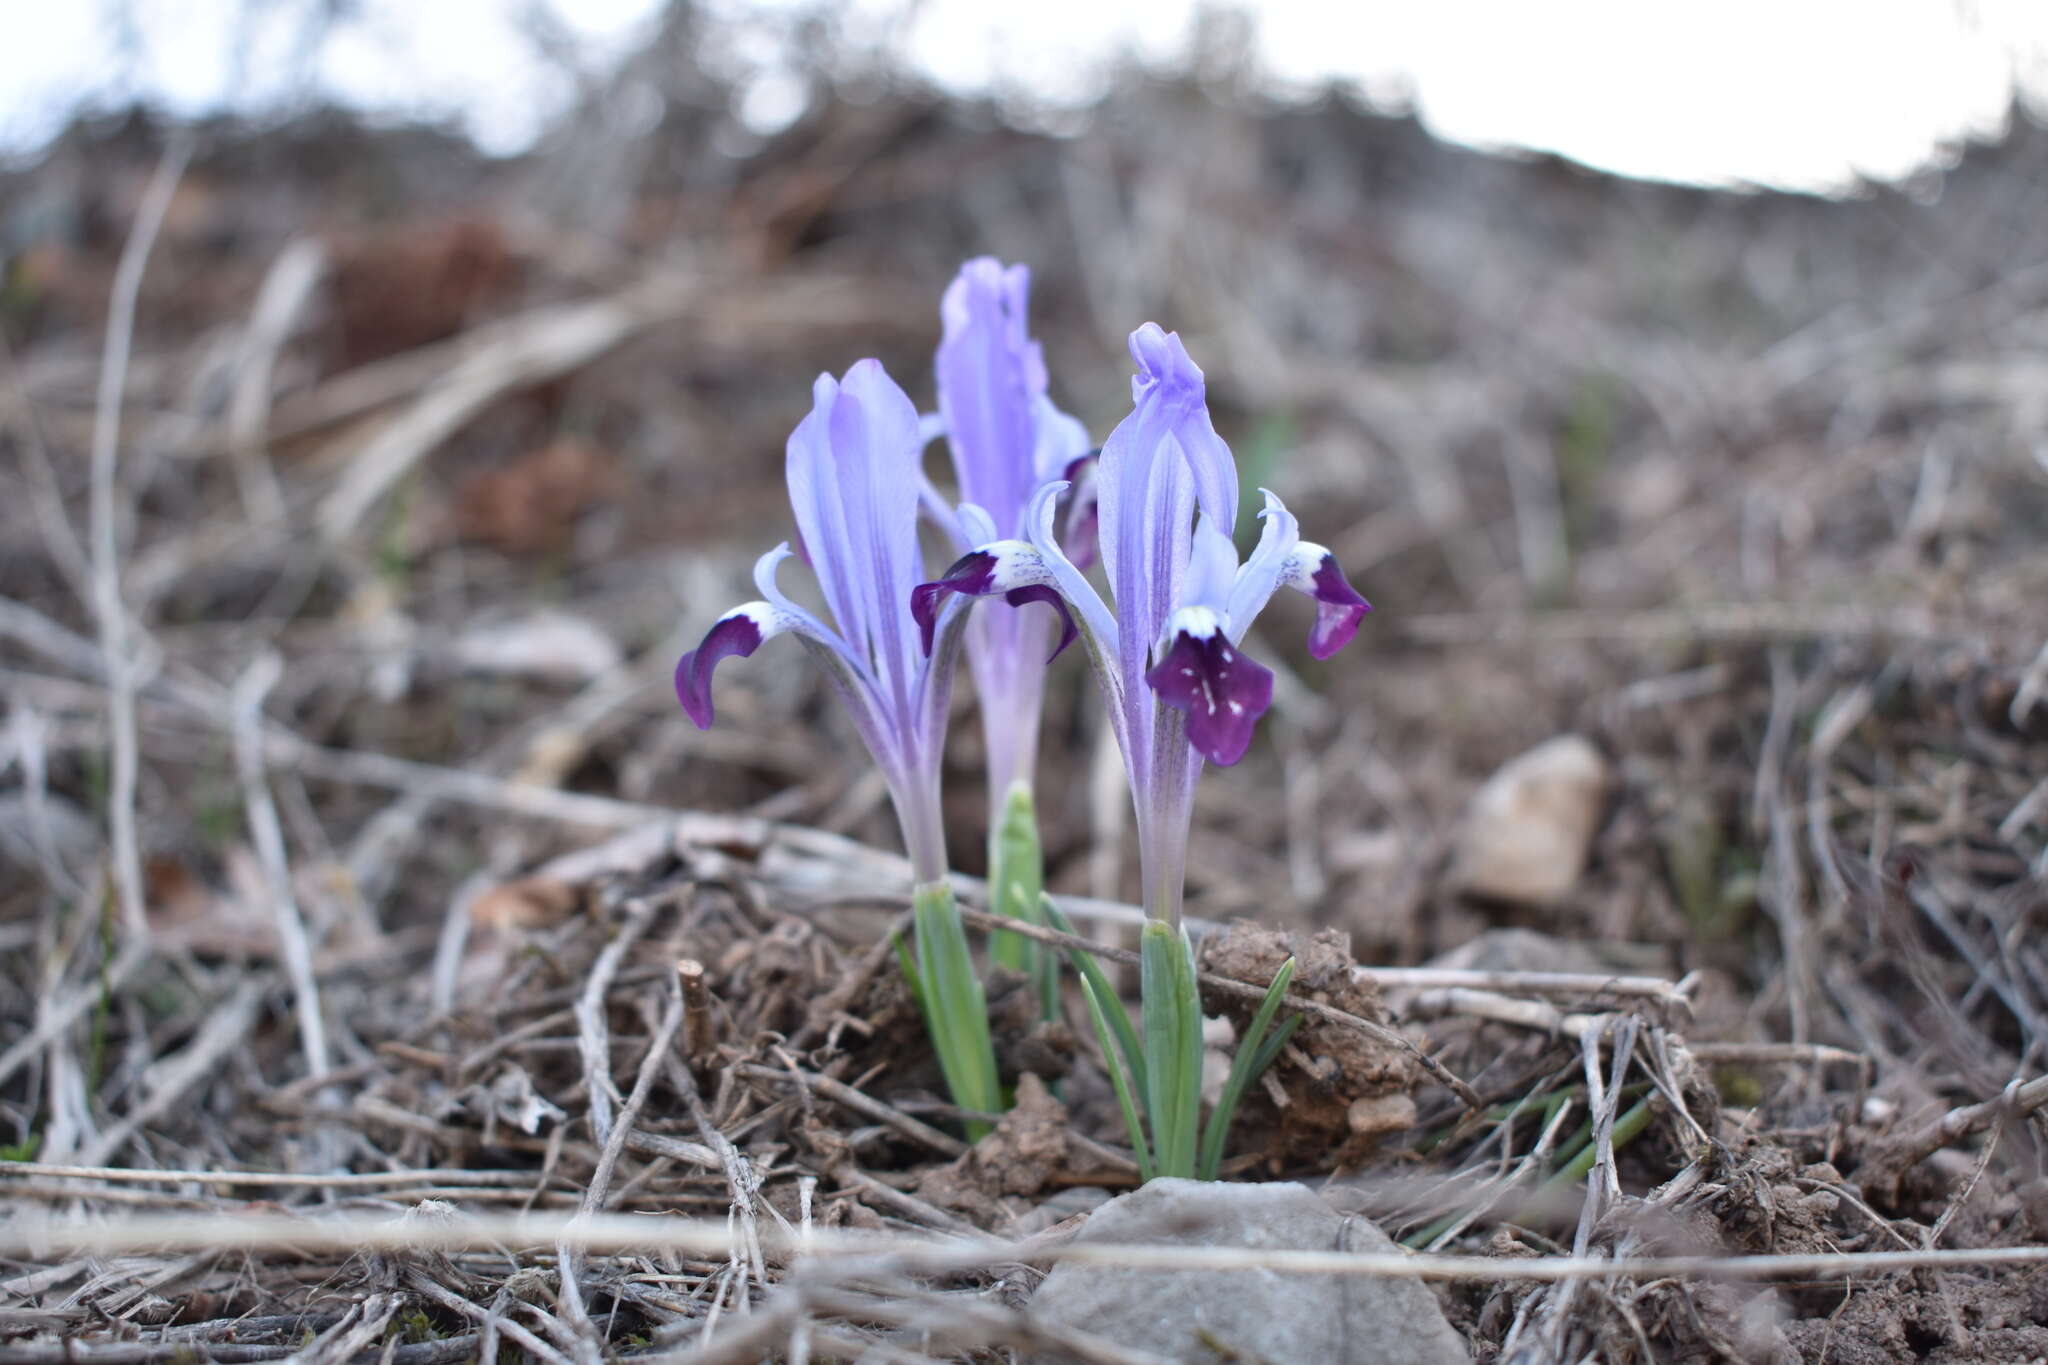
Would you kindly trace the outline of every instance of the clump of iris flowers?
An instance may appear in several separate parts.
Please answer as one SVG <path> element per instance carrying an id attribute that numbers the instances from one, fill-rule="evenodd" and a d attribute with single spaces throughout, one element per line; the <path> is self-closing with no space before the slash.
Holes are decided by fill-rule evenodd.
<path id="1" fill-rule="evenodd" d="M 709 727 L 711 674 L 722 658 L 751 655 L 771 635 L 794 633 L 825 668 L 887 782 L 915 873 L 916 956 L 903 959 L 956 1103 L 985 1114 L 1002 1106 L 983 995 L 949 886 L 938 778 L 952 676 L 964 638 L 979 693 L 990 759 L 991 885 L 999 911 L 1068 926 L 1044 895 L 1031 791 L 1045 665 L 1076 637 L 1083 641 L 1118 742 L 1136 811 L 1143 901 L 1141 1038 L 1091 958 L 1072 953 L 1143 1174 L 1214 1178 L 1237 1099 L 1276 1055 L 1298 1019 L 1275 1023 L 1294 965 L 1284 964 L 1242 1039 L 1220 1102 L 1201 1126 L 1201 1009 L 1191 946 L 1181 916 L 1194 788 L 1204 765 L 1237 763 L 1271 701 L 1273 674 L 1241 651 L 1249 625 L 1282 586 L 1304 593 L 1317 604 L 1308 650 L 1325 659 L 1350 642 L 1369 608 L 1324 547 L 1301 539 L 1295 517 L 1267 491 L 1257 546 L 1241 564 L 1232 539 L 1239 496 L 1236 463 L 1208 416 L 1204 378 L 1178 337 L 1149 322 L 1131 335 L 1133 409 L 1103 445 L 1089 496 L 1072 492 L 1090 454 L 1082 427 L 1050 404 L 1042 355 L 1027 333 L 1027 272 L 986 259 L 968 262 L 945 296 L 937 368 L 939 414 L 922 423 L 909 399 L 871 359 L 815 384 L 812 410 L 789 440 L 786 477 L 801 539 L 833 622 L 790 602 L 774 581 L 787 544 L 761 557 L 754 576 L 763 598 L 727 612 L 676 669 L 677 694 L 694 722 Z M 965 552 L 937 579 L 920 582 L 919 509 Z M 948 508 L 920 467 L 924 442 L 945 435 L 963 502 Z M 1046 1009 L 1057 1009 L 1050 959 L 1038 974 Z M 1108 600 L 1085 577 L 1099 547 Z M 973 601 L 993 595 L 1008 605 L 970 613 Z M 1022 950 L 1002 935 L 995 956 Z"/>

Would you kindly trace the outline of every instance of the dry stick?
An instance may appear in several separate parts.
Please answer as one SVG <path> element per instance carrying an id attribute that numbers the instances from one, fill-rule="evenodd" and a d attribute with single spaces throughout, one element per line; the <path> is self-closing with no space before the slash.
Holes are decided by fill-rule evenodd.
<path id="1" fill-rule="evenodd" d="M 16 410 L 13 422 L 18 434 L 17 447 L 28 476 L 29 496 L 35 501 L 34 521 L 52 565 L 59 571 L 81 603 L 90 608 L 92 597 L 91 570 L 87 556 L 71 523 L 49 451 L 35 413 L 34 402 L 21 378 L 21 363 L 4 335 L 0 335 L 0 369 L 4 369 L 6 385 Z"/>
<path id="2" fill-rule="evenodd" d="M 492 1309 L 483 1309 L 449 1290 L 418 1266 L 406 1270 L 406 1282 L 417 1292 L 451 1310 L 483 1325 L 485 1329 L 501 1332 L 546 1365 L 568 1365 L 566 1357 L 522 1325 Z M 496 1360 L 494 1356 L 482 1359 Z"/>
<path id="3" fill-rule="evenodd" d="M 684 958 L 677 961 L 676 968 L 685 1010 L 684 1037 L 684 1051 L 689 1064 L 696 1065 L 707 1057 L 713 1043 L 713 1022 L 705 968 L 702 962 L 692 958 Z"/>
<path id="4" fill-rule="evenodd" d="M 1487 1105 L 1471 1087 L 1398 1031 L 1291 992 L 1284 997 L 1284 1004 L 1321 1020 L 1360 1031 L 1384 1045 L 1396 1047 L 1411 1055 L 1470 1110 L 1483 1110 Z M 1139 954 L 1126 949 L 1116 948 L 1040 926 L 963 908 L 960 913 L 964 921 L 981 929 L 1012 931 L 1057 947 L 1077 949 L 1124 964 L 1138 964 Z M 1268 989 L 1207 972 L 1197 972 L 1199 984 L 1244 1000 L 1262 1001 Z"/>
<path id="5" fill-rule="evenodd" d="M 189 1183 L 263 1187 L 348 1188 L 399 1186 L 421 1183 L 465 1184 L 486 1187 L 526 1187 L 532 1183 L 533 1172 L 516 1170 L 472 1170 L 437 1168 L 351 1173 L 297 1173 L 227 1170 L 170 1170 L 23 1162 L 0 1162 L 0 1177 L 45 1177 L 94 1180 L 118 1183 Z"/>
<path id="6" fill-rule="evenodd" d="M 145 941 L 149 938 L 137 830 L 136 791 L 139 773 L 136 692 L 128 620 L 121 592 L 115 493 L 121 417 L 139 290 L 152 248 L 191 150 L 190 139 L 178 135 L 166 146 L 119 260 L 114 278 L 96 402 L 91 454 L 90 529 L 93 599 L 107 679 L 111 749 L 109 805 L 115 884 L 120 909 L 130 935 Z"/>
<path id="7" fill-rule="evenodd" d="M 743 1276 L 749 1271 L 765 1285 L 766 1274 L 754 1204 L 761 1182 L 748 1160 L 712 1121 L 703 1104 L 694 1073 L 685 1060 L 670 1052 L 666 1054 L 668 1079 L 685 1104 L 704 1144 L 712 1151 L 727 1182 L 731 1211 L 728 1226 L 736 1219 L 741 1233 L 737 1244 L 730 1252 L 732 1269 Z"/>
<path id="8" fill-rule="evenodd" d="M 2048 640 L 2044 642 L 2035 657 L 2023 672 L 2017 689 L 2008 709 L 2008 716 L 2015 730 L 2024 730 L 2028 718 L 2035 705 L 2048 693 Z"/>
<path id="9" fill-rule="evenodd" d="M 153 1065 L 145 1076 L 146 1097 L 119 1122 L 81 1150 L 79 1165 L 102 1165 L 148 1123 L 160 1116 L 195 1086 L 210 1079 L 223 1058 L 238 1045 L 244 1043 L 270 983 L 265 975 L 243 981 L 229 1000 L 215 1008 L 195 1038 L 182 1051 Z"/>
<path id="10" fill-rule="evenodd" d="M 851 1360 L 887 1362 L 891 1365 L 943 1365 L 939 1358 L 898 1347 L 887 1342 L 846 1328 L 818 1325 L 806 1319 L 799 1321 L 792 1336 L 791 1359 L 797 1358 L 794 1346 L 796 1333 L 801 1333 L 836 1356 L 843 1356 Z"/>
<path id="11" fill-rule="evenodd" d="M 152 957 L 152 949 L 146 940 L 132 940 L 123 946 L 103 974 L 76 987 L 60 999 L 38 1010 L 38 1022 L 30 1033 L 0 1055 L 0 1084 L 4 1084 L 27 1060 L 45 1047 L 88 1009 L 104 998 L 118 994 L 132 975 Z"/>
<path id="12" fill-rule="evenodd" d="M 0 638 L 10 639 L 40 654 L 51 661 L 87 677 L 99 677 L 102 672 L 103 656 L 92 642 L 74 633 L 28 605 L 6 597 L 0 597 Z"/>
<path id="13" fill-rule="evenodd" d="M 633 1089 L 616 1121 L 590 1178 L 581 1203 L 585 1212 L 596 1212 L 604 1206 L 618 1159 L 628 1144 L 633 1126 L 650 1093 L 682 1021 L 683 1013 L 681 1002 L 672 997 L 642 1059 Z"/>
<path id="14" fill-rule="evenodd" d="M 1661 978 L 1641 976 L 1605 976 L 1597 974 L 1426 968 L 1352 967 L 1353 982 L 1369 982 L 1384 989 L 1408 989 L 1419 990 L 1469 988 L 1475 990 L 1563 997 L 1600 996 L 1649 999 L 1671 1008 L 1689 1010 L 1689 1002 L 1676 984 Z"/>
<path id="15" fill-rule="evenodd" d="M 1902 1270 L 2048 1264 L 2048 1246 L 1719 1257 L 1681 1256 L 1616 1259 L 1565 1256 L 1518 1258 L 1098 1243 L 1051 1243 L 993 1238 L 948 1241 L 814 1227 L 808 1235 L 783 1234 L 772 1245 L 786 1255 L 890 1257 L 904 1273 L 953 1273 L 994 1264 L 1051 1262 L 1180 1270 L 1264 1269 L 1286 1274 L 1317 1274 L 1477 1282 L 1520 1280 L 1540 1283 L 1604 1277 L 1695 1277 L 1753 1281 L 1790 1277 L 1867 1276 Z M 411 1252 L 539 1248 L 568 1240 L 588 1252 L 638 1257 L 666 1250 L 701 1257 L 728 1254 L 740 1241 L 723 1220 L 608 1214 L 465 1215 L 433 1221 L 350 1214 L 316 1218 L 251 1212 L 222 1215 L 138 1215 L 107 1223 L 70 1220 L 0 1226 L 0 1258 L 46 1261 L 56 1256 L 108 1256 L 185 1250 L 208 1253 L 280 1249 L 347 1256 L 366 1251 Z"/>
<path id="16" fill-rule="evenodd" d="M 709 1170 L 719 1170 L 723 1167 L 718 1152 L 708 1145 L 691 1142 L 668 1135 L 636 1131 L 628 1134 L 626 1145 L 634 1150 L 647 1155 L 683 1162 Z"/>
<path id="17" fill-rule="evenodd" d="M 364 1350 L 383 1333 L 402 1303 L 401 1297 L 394 1294 L 373 1293 L 349 1310 L 342 1320 L 307 1344 L 293 1359 L 306 1361 L 309 1365 L 324 1361 L 347 1362 Z"/>
<path id="18" fill-rule="evenodd" d="M 325 250 L 316 238 L 298 237 L 289 242 L 273 261 L 261 285 L 236 360 L 236 379 L 226 416 L 227 440 L 247 520 L 284 525 L 288 517 L 284 497 L 266 454 L 272 383 L 277 358 L 326 266 Z"/>
<path id="19" fill-rule="evenodd" d="M 785 1083 L 796 1082 L 823 1098 L 841 1105 L 887 1126 L 903 1136 L 950 1158 L 957 1158 L 969 1150 L 968 1145 L 873 1097 L 833 1078 L 795 1068 L 784 1069 L 743 1062 L 734 1068 L 737 1074 L 751 1078 Z"/>
<path id="20" fill-rule="evenodd" d="M 936 1231 L 969 1236 L 977 1234 L 980 1230 L 971 1223 L 922 1199 L 889 1185 L 848 1164 L 839 1173 L 844 1189 L 857 1190 L 893 1208 L 898 1212 Z"/>
<path id="21" fill-rule="evenodd" d="M 1516 614 L 1485 612 L 1439 613 L 1396 618 L 1395 627 L 1409 642 L 1432 645 L 1496 645 L 1534 641 L 1611 640 L 1653 643 L 1671 638 L 1790 641 L 1832 637 L 1936 643 L 1981 643 L 1988 633 L 1980 623 L 1897 606 L 1825 607 L 1761 602 L 1712 604 L 1665 610 L 1566 609 Z"/>
<path id="22" fill-rule="evenodd" d="M 618 1161 L 681 1024 L 683 1012 L 680 998 L 672 998 L 643 1056 L 632 1091 L 611 1129 L 582 1198 L 579 1212 L 592 1215 L 603 1208 Z M 578 1282 L 586 1262 L 580 1250 L 564 1241 L 557 1246 L 561 1303 L 568 1323 L 575 1332 L 579 1358 L 594 1363 L 600 1351 Z M 596 1077 L 589 1083 L 595 1095 Z"/>
<path id="23" fill-rule="evenodd" d="M 275 650 L 266 649 L 250 664 L 234 685 L 234 742 L 236 762 L 252 837 L 271 893 L 281 955 L 293 989 L 302 1045 L 310 1078 L 322 1078 L 331 1070 L 325 1029 L 309 939 L 294 896 L 282 829 L 265 775 L 261 739 L 262 710 L 265 697 L 281 677 L 284 662 Z"/>
<path id="24" fill-rule="evenodd" d="M 1564 1012 L 1548 1002 L 1512 998 L 1489 991 L 1449 988 L 1422 992 L 1412 1003 L 1411 1010 L 1418 1017 L 1431 1018 L 1454 1014 L 1522 1027 L 1556 1036 L 1581 1033 L 1592 1021 L 1608 1019 L 1615 1016 Z"/>
<path id="25" fill-rule="evenodd" d="M 2048 1105 L 2048 1075 L 2025 1083 L 2015 1082 L 1996 1098 L 1971 1105 L 1953 1108 L 1901 1143 L 1898 1151 L 1909 1165 L 1965 1137 L 1989 1127 L 2002 1119 L 2022 1117 Z"/>
<path id="26" fill-rule="evenodd" d="M 593 1134 L 599 1145 L 609 1145 L 612 1132 L 612 1105 L 616 1096 L 609 1060 L 609 1030 L 606 1015 L 606 996 L 624 955 L 651 924 L 661 902 L 649 900 L 635 903 L 625 922 L 597 957 L 574 1009 Z"/>
<path id="27" fill-rule="evenodd" d="M 111 1185 L 90 1186 L 67 1180 L 47 1181 L 20 1179 L 12 1182 L 4 1190 L 9 1199 L 45 1200 L 73 1204 L 82 1199 L 89 1199 L 101 1204 L 132 1206 L 199 1209 L 232 1207 L 232 1201 Z"/>
<path id="28" fill-rule="evenodd" d="M 564 373 L 581 366 L 641 330 L 679 316 L 695 295 L 695 284 L 678 278 L 654 276 L 641 280 L 613 297 L 543 309 L 520 319 L 520 325 L 466 356 L 356 454 L 347 472 L 320 507 L 317 519 L 322 538 L 331 543 L 344 539 L 390 487 L 429 452 L 508 389 Z"/>
<path id="29" fill-rule="evenodd" d="M 1697 1060 L 1708 1063 L 1759 1064 L 1854 1064 L 1867 1068 L 1872 1067 L 1872 1059 L 1865 1054 L 1824 1044 L 1715 1042 L 1685 1043 L 1686 1050 Z"/>
<path id="30" fill-rule="evenodd" d="M 630 664 L 594 680 L 557 708 L 510 731 L 464 766 L 489 780 L 520 782 L 531 790 L 552 791 L 552 786 L 496 777 L 500 773 L 532 772 L 536 754 L 565 735 L 581 741 L 591 730 L 666 678 L 674 660 L 693 642 L 680 631 L 644 652 Z M 405 797 L 374 817 L 352 843 L 346 865 L 359 884 L 370 885 L 377 881 L 376 860 L 391 861 L 401 856 L 407 842 L 416 839 L 439 795 L 431 790 L 407 788 Z"/>
<path id="31" fill-rule="evenodd" d="M 1785 799 L 1785 762 L 1790 750 L 1800 690 L 1789 652 L 1783 645 L 1770 650 L 1771 702 L 1755 778 L 1752 819 L 1757 831 L 1769 834 L 1769 864 L 1773 893 L 1760 899 L 1778 931 L 1782 950 L 1781 973 L 1786 985 L 1788 1012 L 1793 1042 L 1809 1042 L 1811 1031 L 1811 1002 L 1817 980 L 1808 940 L 1804 884 L 1790 810 Z"/>

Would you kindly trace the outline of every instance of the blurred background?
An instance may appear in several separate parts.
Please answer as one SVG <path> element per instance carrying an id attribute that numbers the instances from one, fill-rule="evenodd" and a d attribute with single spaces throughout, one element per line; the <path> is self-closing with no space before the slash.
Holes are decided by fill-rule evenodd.
<path id="1" fill-rule="evenodd" d="M 2034 907 L 2048 828 L 2041 647 L 2048 630 L 2048 10 L 2021 0 L 1647 6 L 1612 2 L 1221 6 L 612 0 L 114 0 L 16 8 L 0 58 L 0 665 L 11 728 L 0 753 L 0 849 L 24 871 L 0 891 L 9 949 L 45 941 L 48 905 L 96 882 L 124 791 L 103 604 L 114 565 L 137 719 L 133 830 L 151 926 L 220 952 L 277 953 L 233 739 L 258 732 L 280 788 L 281 838 L 316 946 L 425 954 L 456 891 L 670 808 L 747 812 L 894 845 L 882 788 L 794 647 L 721 674 L 719 728 L 697 734 L 669 695 L 673 660 L 745 587 L 752 557 L 789 533 L 779 454 L 816 373 L 874 354 L 927 406 L 940 290 L 967 256 L 1028 262 L 1056 398 L 1103 436 L 1128 404 L 1127 332 L 1151 318 L 1185 336 L 1246 479 L 1278 490 L 1378 607 L 1351 651 L 1315 665 L 1285 604 L 1256 646 L 1282 673 L 1279 705 L 1245 764 L 1204 784 L 1190 908 L 1343 928 L 1365 961 L 1414 962 L 1507 928 L 1723 981 L 1729 1036 L 1844 1038 L 1914 1056 L 1928 1044 L 1886 946 L 1927 933 L 1898 887 L 1939 887 L 1987 943 Z M 1133 877 L 1083 668 L 1066 660 L 1054 687 L 1040 797 L 1057 889 L 1126 896 Z M 955 859 L 980 866 L 977 732 L 954 728 Z M 2016 1040 L 1994 1029 L 1955 1043 L 1987 1078 Z"/>

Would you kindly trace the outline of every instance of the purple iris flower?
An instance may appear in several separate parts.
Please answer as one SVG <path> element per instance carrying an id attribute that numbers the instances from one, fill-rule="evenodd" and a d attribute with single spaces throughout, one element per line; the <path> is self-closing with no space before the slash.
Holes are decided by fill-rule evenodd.
<path id="1" fill-rule="evenodd" d="M 943 335 L 935 357 L 939 417 L 927 430 L 945 434 L 963 506 L 947 509 L 934 491 L 927 490 L 926 510 L 963 552 L 993 541 L 1019 538 L 1032 496 L 1047 481 L 1080 477 L 1089 462 L 1090 442 L 1084 427 L 1051 403 L 1042 349 L 1028 334 L 1029 269 L 983 257 L 965 263 L 941 300 Z M 1015 780 L 1030 785 L 1037 746 L 1045 665 L 1072 638 L 1069 633 L 1054 644 L 1052 612 L 1015 610 L 977 613 L 967 628 L 966 657 L 978 694 L 986 744 L 991 811 L 999 811 Z M 1092 557 L 1093 499 L 1071 498 L 1065 544 L 1071 558 Z M 1023 590 L 1012 605 L 1051 598 L 1049 589 Z"/>
<path id="2" fill-rule="evenodd" d="M 922 443 L 916 407 L 874 359 L 858 361 L 839 382 L 826 373 L 814 382 L 814 405 L 787 443 L 786 479 L 800 539 L 832 620 L 830 624 L 789 599 L 776 587 L 776 568 L 793 554 L 786 542 L 759 558 L 753 575 L 762 599 L 728 610 L 677 666 L 674 685 L 684 709 L 700 729 L 714 720 L 710 682 L 720 660 L 748 656 L 775 634 L 793 633 L 823 665 L 886 780 L 919 884 L 944 883 L 947 864 L 939 800 L 939 769 L 963 612 L 935 612 L 921 631 L 907 607 L 924 569 L 918 541 Z"/>
<path id="3" fill-rule="evenodd" d="M 1056 600 L 1071 610 L 1092 660 L 1119 742 L 1136 804 L 1145 903 L 1150 914 L 1177 925 L 1194 784 L 1204 759 L 1226 766 L 1240 759 L 1271 700 L 1272 673 L 1242 653 L 1239 644 L 1254 618 L 1281 586 L 1302 591 L 1318 604 L 1308 647 L 1317 659 L 1331 656 L 1352 638 L 1369 606 L 1349 584 L 1326 547 L 1300 540 L 1296 520 L 1272 493 L 1265 494 L 1262 535 L 1242 566 L 1231 541 L 1239 490 L 1234 459 L 1208 418 L 1203 377 L 1176 335 L 1149 323 L 1131 335 L 1134 408 L 1105 443 L 1097 472 L 1101 553 L 1116 609 L 1103 600 L 1060 546 L 1053 521 L 1063 481 L 1045 483 L 1034 494 L 1019 535 L 980 545 L 915 593 L 913 612 L 927 632 L 940 625 L 949 594 Z"/>

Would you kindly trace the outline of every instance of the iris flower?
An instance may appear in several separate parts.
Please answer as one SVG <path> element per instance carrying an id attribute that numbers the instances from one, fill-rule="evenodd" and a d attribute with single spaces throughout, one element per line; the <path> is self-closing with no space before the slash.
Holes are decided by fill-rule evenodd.
<path id="1" fill-rule="evenodd" d="M 994 540 L 1021 537 L 1032 496 L 1046 482 L 1075 477 L 1091 446 L 1084 426 L 1051 403 L 1042 349 L 1028 335 L 1029 270 L 984 257 L 967 262 L 944 294 L 941 306 L 943 336 L 935 357 L 939 428 L 945 435 L 962 503 L 956 513 L 928 493 L 925 509 L 954 541 L 958 554 Z M 965 653 L 978 695 L 986 743 L 990 809 L 999 810 L 1017 782 L 1032 785 L 1046 663 L 1054 650 L 1055 614 L 1043 610 L 977 612 L 968 628 Z M 1085 558 L 1074 533 L 1087 531 L 1080 517 L 1070 517 L 1069 554 Z"/>
<path id="2" fill-rule="evenodd" d="M 966 262 L 942 298 L 943 335 L 934 360 L 939 411 L 926 429 L 944 435 L 963 504 L 955 511 L 927 488 L 926 513 L 953 540 L 956 554 L 1000 538 L 1020 536 L 1033 493 L 1048 481 L 1082 476 L 1092 454 L 1084 426 L 1052 405 L 1042 350 L 1027 332 L 1029 270 L 984 257 Z M 1012 608 L 975 613 L 966 629 L 965 651 L 977 694 L 987 757 L 990 904 L 1001 913 L 1036 923 L 1042 898 L 1043 860 L 1032 793 L 1046 666 L 1072 637 L 1052 633 L 1060 617 L 1030 604 L 1053 596 L 1049 587 L 1024 587 L 1011 594 Z M 991 947 L 994 961 L 1032 976 L 1045 1018 L 1058 1017 L 1057 960 L 1020 935 L 999 934 Z M 1082 560 L 1092 556 L 1093 498 L 1069 498 L 1067 553 Z"/>
<path id="3" fill-rule="evenodd" d="M 1318 605 L 1309 651 L 1327 658 L 1351 639 L 1369 608 L 1323 546 L 1300 540 L 1296 520 L 1276 496 L 1266 493 L 1261 537 L 1242 565 L 1231 540 L 1239 492 L 1234 459 L 1209 420 L 1203 377 L 1177 336 L 1148 323 L 1131 336 L 1134 408 L 1104 444 L 1097 477 L 1100 551 L 1115 607 L 1104 601 L 1057 542 L 1053 518 L 1064 481 L 1046 482 L 1034 494 L 1017 536 L 981 544 L 915 592 L 912 606 L 927 643 L 943 623 L 953 594 L 1056 602 L 1086 645 L 1121 751 L 1136 807 L 1146 924 L 1141 940 L 1142 1042 L 1133 1037 L 1116 1001 L 1075 954 L 1099 1035 L 1116 1036 L 1129 1076 L 1110 1066 L 1142 1175 L 1215 1177 L 1236 1098 L 1276 1052 L 1292 1023 L 1266 1038 L 1291 972 L 1291 961 L 1275 979 L 1238 1052 L 1224 1098 L 1201 1131 L 1202 1013 L 1192 951 L 1181 919 L 1185 861 L 1195 782 L 1205 760 L 1225 766 L 1239 761 L 1272 697 L 1272 672 L 1242 653 L 1242 641 L 1254 618 L 1283 585 L 1307 593 Z"/>
<path id="4" fill-rule="evenodd" d="M 1204 761 L 1232 765 L 1245 754 L 1258 719 L 1270 706 L 1273 674 L 1240 649 L 1246 630 L 1280 587 L 1296 588 L 1318 604 L 1308 650 L 1317 659 L 1330 657 L 1351 640 L 1368 608 L 1324 546 L 1300 539 L 1296 520 L 1277 496 L 1266 492 L 1259 542 L 1241 565 L 1231 539 L 1239 492 L 1234 458 L 1210 422 L 1203 376 L 1176 335 L 1149 323 L 1131 335 L 1134 408 L 1103 446 L 1097 478 L 1100 551 L 1115 607 L 1104 600 L 1062 548 L 1055 532 L 1056 501 L 1067 485 L 1056 479 L 1037 488 L 1016 536 L 980 544 L 915 593 L 915 615 L 929 641 L 955 594 L 1057 601 L 1087 648 L 1122 753 L 1136 808 L 1145 906 L 1152 917 L 1179 926 L 1186 844 L 1195 782 Z"/>
<path id="5" fill-rule="evenodd" d="M 794 602 L 777 587 L 777 570 L 793 553 L 784 542 L 758 559 L 753 575 L 761 598 L 726 611 L 675 669 L 675 688 L 685 711 L 701 730 L 715 719 L 710 689 L 715 669 L 726 658 L 751 656 L 768 638 L 794 634 L 822 666 L 885 778 L 914 872 L 918 960 L 914 982 L 953 1097 L 965 1108 L 987 1112 L 1001 1107 L 983 997 L 951 894 L 940 804 L 940 765 L 950 692 L 966 613 L 957 610 L 918 622 L 908 606 L 923 569 L 918 537 L 922 443 L 918 411 L 877 361 L 863 359 L 839 381 L 821 374 L 813 387 L 813 407 L 786 443 L 786 481 L 800 539 L 830 617 L 830 623 Z"/>

